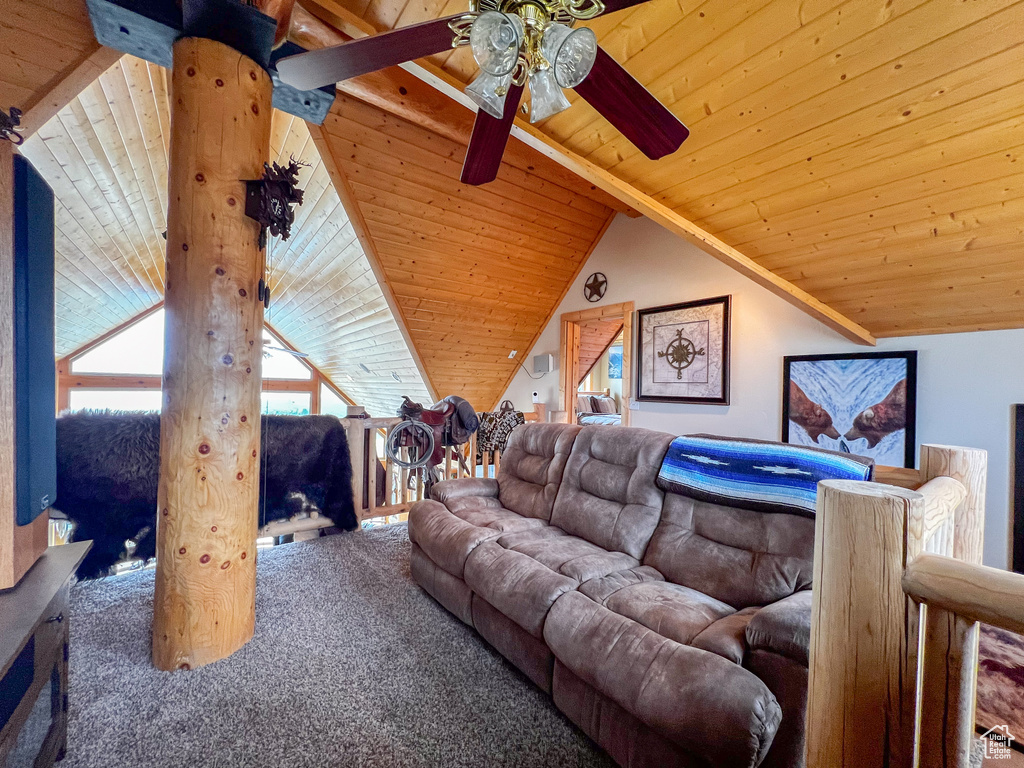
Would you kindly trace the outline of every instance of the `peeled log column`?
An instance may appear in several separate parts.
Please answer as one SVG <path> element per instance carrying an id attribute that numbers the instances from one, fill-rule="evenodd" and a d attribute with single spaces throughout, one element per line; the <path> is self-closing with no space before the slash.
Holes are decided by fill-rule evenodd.
<path id="1" fill-rule="evenodd" d="M 253 61 L 229 47 L 207 39 L 183 38 L 174 45 L 173 60 L 165 309 L 166 315 L 153 643 L 153 664 L 164 670 L 194 668 L 228 656 L 251 639 L 254 630 L 256 541 L 258 520 L 260 413 L 263 307 L 256 294 L 263 267 L 256 222 L 245 217 L 245 179 L 259 179 L 269 154 L 272 85 L 269 75 Z"/>

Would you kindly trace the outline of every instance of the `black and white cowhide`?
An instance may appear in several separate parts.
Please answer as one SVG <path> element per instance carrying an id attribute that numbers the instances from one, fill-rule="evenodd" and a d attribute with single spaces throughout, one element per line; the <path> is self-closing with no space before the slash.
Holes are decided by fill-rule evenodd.
<path id="1" fill-rule="evenodd" d="M 145 559 L 154 556 L 159 459 L 160 415 L 140 413 L 78 412 L 57 418 L 57 508 L 75 524 L 74 540 L 93 540 L 93 546 L 78 573 L 83 579 L 105 575 L 124 549 L 124 542 L 148 527 L 149 531 L 140 539 L 136 556 Z M 349 531 L 357 525 L 351 490 L 351 463 L 345 431 L 338 419 L 330 416 L 264 416 L 262 420 L 262 448 L 260 504 L 260 524 L 294 515 L 311 504 L 341 528 Z"/>

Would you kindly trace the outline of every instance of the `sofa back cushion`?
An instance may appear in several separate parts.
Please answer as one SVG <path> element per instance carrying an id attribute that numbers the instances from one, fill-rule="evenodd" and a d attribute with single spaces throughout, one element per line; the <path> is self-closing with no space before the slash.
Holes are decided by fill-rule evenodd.
<path id="1" fill-rule="evenodd" d="M 665 496 L 661 519 L 647 549 L 643 562 L 661 572 L 669 581 L 697 590 L 739 609 L 755 605 L 763 605 L 779 600 L 811 585 L 815 520 L 797 515 L 755 511 L 716 504 L 669 492 Z"/>
<path id="2" fill-rule="evenodd" d="M 575 425 L 539 423 L 518 426 L 513 430 L 502 453 L 497 478 L 499 486 L 499 500 L 504 507 L 522 516 L 550 520 L 553 505 L 571 449 L 580 427 Z"/>
<path id="3" fill-rule="evenodd" d="M 567 463 L 551 517 L 551 524 L 611 551 L 617 551 L 641 558 L 658 523 L 664 495 L 654 483 L 672 435 L 642 429 L 610 426 L 583 427 L 577 437 Z"/>

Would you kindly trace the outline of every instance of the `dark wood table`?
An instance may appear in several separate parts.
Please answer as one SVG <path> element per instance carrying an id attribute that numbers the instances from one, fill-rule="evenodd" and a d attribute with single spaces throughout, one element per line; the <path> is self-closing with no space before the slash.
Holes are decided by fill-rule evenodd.
<path id="1" fill-rule="evenodd" d="M 63 757 L 66 749 L 69 621 L 68 604 L 71 578 L 93 543 L 88 541 L 49 548 L 15 587 L 0 592 L 0 766 L 7 768 L 45 768 Z"/>

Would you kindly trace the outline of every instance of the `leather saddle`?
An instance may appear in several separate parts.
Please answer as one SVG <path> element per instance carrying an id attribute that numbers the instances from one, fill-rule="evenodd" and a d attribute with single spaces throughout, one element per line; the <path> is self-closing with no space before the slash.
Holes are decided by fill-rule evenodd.
<path id="1" fill-rule="evenodd" d="M 421 404 L 413 402 L 406 396 L 403 400 L 398 413 L 400 417 L 412 421 L 419 422 L 430 428 L 434 438 L 433 450 L 429 459 L 428 466 L 434 466 L 443 461 L 446 441 L 446 429 L 456 410 L 455 405 L 449 402 L 442 401 L 429 408 L 424 408 Z"/>

